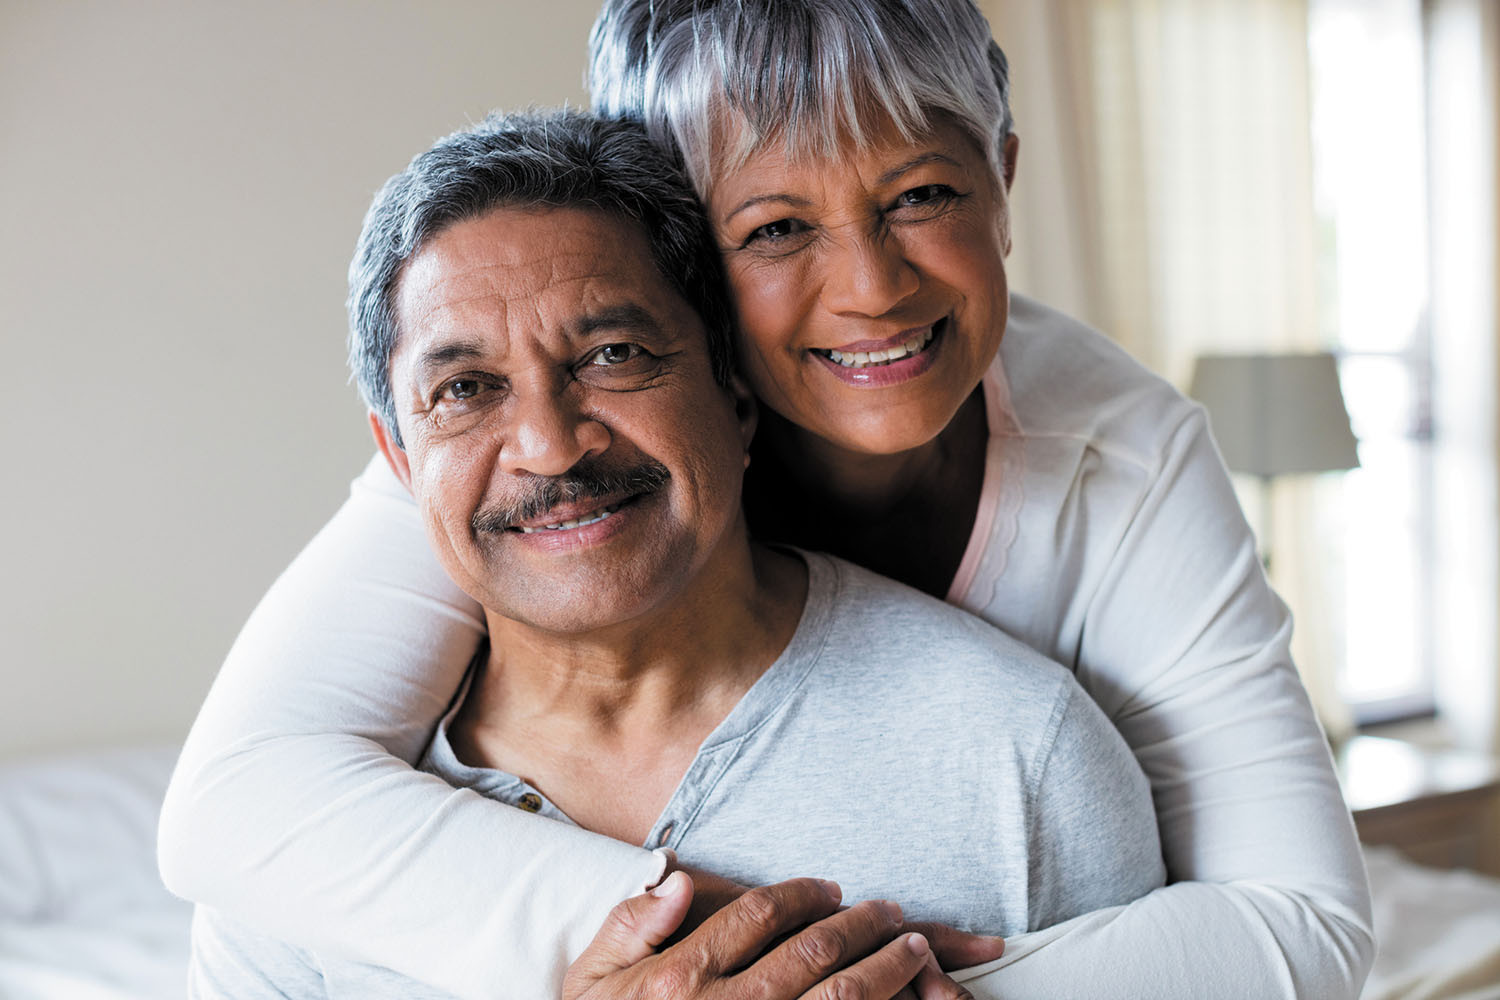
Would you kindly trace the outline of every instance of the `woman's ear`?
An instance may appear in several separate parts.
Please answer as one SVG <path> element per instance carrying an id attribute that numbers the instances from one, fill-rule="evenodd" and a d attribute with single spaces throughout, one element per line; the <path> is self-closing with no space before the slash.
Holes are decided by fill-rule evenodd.
<path id="1" fill-rule="evenodd" d="M 396 444 L 393 437 L 377 414 L 372 411 L 368 413 L 368 421 L 378 447 L 396 476 L 410 492 L 411 489 L 411 478 L 408 457 L 402 447 Z"/>

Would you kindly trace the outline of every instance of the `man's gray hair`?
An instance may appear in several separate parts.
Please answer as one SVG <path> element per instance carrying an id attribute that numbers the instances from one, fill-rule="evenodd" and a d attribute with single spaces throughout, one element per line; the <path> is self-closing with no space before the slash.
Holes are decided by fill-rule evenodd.
<path id="1" fill-rule="evenodd" d="M 399 336 L 394 300 L 406 262 L 445 228 L 501 207 L 565 207 L 599 210 L 642 226 L 658 272 L 704 322 L 715 380 L 726 385 L 733 373 L 732 320 L 721 258 L 701 208 L 679 167 L 649 140 L 638 122 L 600 119 L 574 110 L 491 115 L 479 124 L 444 137 L 383 185 L 368 211 L 349 272 L 349 363 L 364 400 L 401 446 L 388 365 Z"/>
<path id="2" fill-rule="evenodd" d="M 597 114 L 641 119 L 655 141 L 677 145 L 698 193 L 706 198 L 715 174 L 731 173 L 768 140 L 784 141 L 792 155 L 836 159 L 844 142 L 864 145 L 885 115 L 910 139 L 927 129 L 935 112 L 952 118 L 984 151 L 997 180 L 1004 177 L 1003 143 L 1011 131 L 1007 59 L 992 38 L 988 22 L 971 0 L 606 0 L 590 36 L 589 85 Z M 736 116 L 749 127 L 735 129 Z"/>

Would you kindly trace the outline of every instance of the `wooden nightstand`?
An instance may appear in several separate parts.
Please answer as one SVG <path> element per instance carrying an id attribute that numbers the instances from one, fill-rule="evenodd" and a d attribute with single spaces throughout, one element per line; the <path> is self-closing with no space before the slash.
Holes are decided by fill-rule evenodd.
<path id="1" fill-rule="evenodd" d="M 1400 740 L 1360 735 L 1349 739 L 1336 755 L 1342 786 L 1362 843 L 1392 845 L 1416 862 L 1440 868 L 1462 867 L 1500 876 L 1500 761 L 1468 751 L 1430 749 Z"/>

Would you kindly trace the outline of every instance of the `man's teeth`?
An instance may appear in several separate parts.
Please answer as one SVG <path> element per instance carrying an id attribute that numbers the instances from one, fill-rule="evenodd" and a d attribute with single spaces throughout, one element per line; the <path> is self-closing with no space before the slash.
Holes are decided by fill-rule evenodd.
<path id="1" fill-rule="evenodd" d="M 566 530 L 594 524 L 604 520 L 619 509 L 619 505 L 603 507 L 597 514 L 574 520 L 569 520 L 536 527 L 518 526 L 520 531 L 527 534 L 548 531 Z"/>
<path id="2" fill-rule="evenodd" d="M 933 339 L 933 330 L 930 326 L 923 333 L 904 343 L 883 351 L 863 352 L 844 352 L 837 350 L 831 350 L 824 353 L 835 362 L 846 368 L 864 368 L 884 365 L 921 352 Z"/>

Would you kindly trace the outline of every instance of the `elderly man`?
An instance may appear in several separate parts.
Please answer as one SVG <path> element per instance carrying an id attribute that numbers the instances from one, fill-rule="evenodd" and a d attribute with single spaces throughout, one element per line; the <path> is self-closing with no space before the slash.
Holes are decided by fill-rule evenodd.
<path id="1" fill-rule="evenodd" d="M 911 917 L 1007 935 L 1136 898 L 1164 881 L 1148 787 L 1119 736 L 1066 671 L 964 613 L 834 558 L 753 543 L 738 502 L 756 406 L 731 370 L 729 327 L 716 250 L 687 188 L 633 126 L 562 114 L 497 118 L 442 140 L 386 185 L 370 210 L 351 274 L 352 355 L 379 448 L 416 500 L 445 570 L 484 607 L 490 638 L 433 737 L 422 766 L 456 786 L 639 845 L 673 849 L 684 862 L 751 886 L 807 874 L 837 876 L 850 899 L 898 899 Z M 206 909 L 195 924 L 194 996 L 423 996 L 425 988 L 390 971 L 273 941 Z M 598 996 L 663 996 L 689 965 L 699 984 L 737 970 L 766 944 L 732 908 L 685 942 L 622 970 L 609 959 L 630 948 L 596 948 L 577 968 L 568 990 Z M 895 935 L 898 910 L 869 902 L 831 918 L 840 941 L 857 955 L 873 951 L 860 984 L 888 997 L 927 961 L 922 938 Z M 804 881 L 767 894 L 791 923 L 830 914 L 839 894 Z M 785 946 L 752 967 L 762 996 L 800 996 L 831 968 L 793 982 Z M 503 996 L 556 996 L 559 982 L 495 984 Z M 501 856 L 525 880 L 524 857 Z M 608 934 L 629 936 L 625 911 Z"/>

